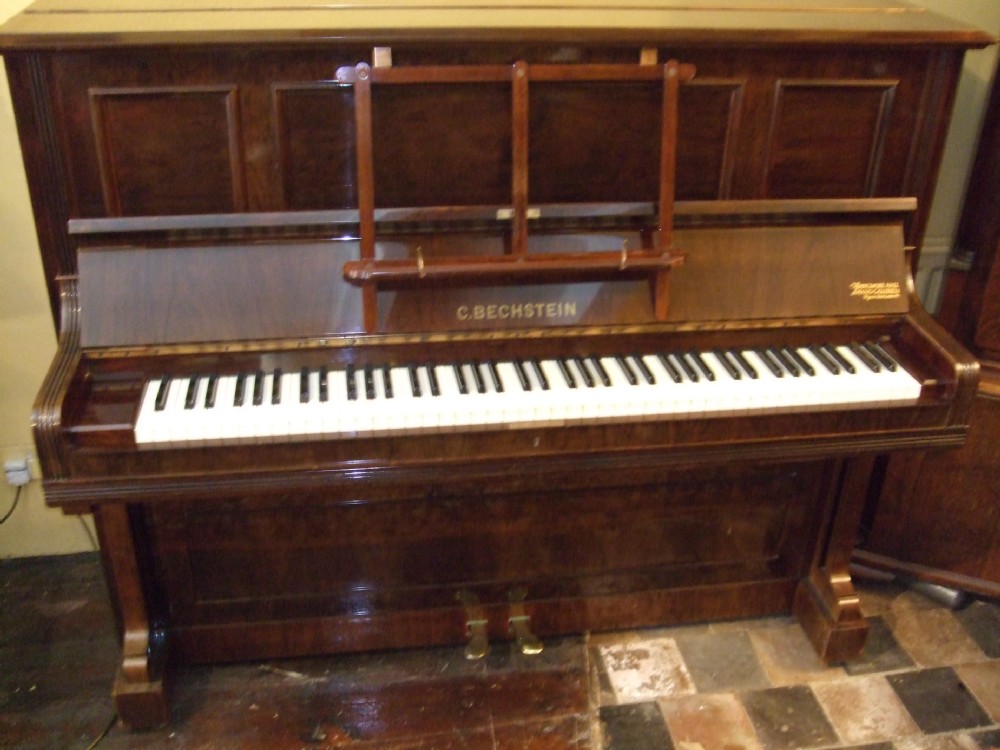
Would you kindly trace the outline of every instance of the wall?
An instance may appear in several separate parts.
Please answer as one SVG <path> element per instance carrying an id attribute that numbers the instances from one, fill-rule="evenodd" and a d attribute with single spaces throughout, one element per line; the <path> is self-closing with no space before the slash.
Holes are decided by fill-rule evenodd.
<path id="1" fill-rule="evenodd" d="M 35 394 L 54 355 L 56 342 L 44 284 L 44 280 L 5 72 L 0 68 L 0 268 L 0 455 L 4 460 L 33 454 L 30 426 L 30 413 Z M 76 552 L 92 548 L 91 539 L 78 518 L 66 516 L 45 506 L 38 480 L 25 485 L 17 508 L 8 521 L 0 527 L 0 558 L 4 557 Z M 28 5 L 28 0 L 0 0 L 0 23 Z M 14 490 L 0 479 L 0 519 L 7 513 L 14 496 Z"/>
<path id="2" fill-rule="evenodd" d="M 56 349 L 6 78 L 0 68 L 0 174 L 5 175 L 0 182 L 0 455 L 4 460 L 31 454 L 30 412 L 34 394 Z M 933 289 L 949 252 L 997 52 L 991 49 L 968 54 L 927 237 L 918 285 L 927 294 L 930 308 L 937 304 Z M 69 553 L 91 548 L 92 538 L 80 520 L 46 508 L 37 479 L 26 486 L 14 515 L 0 528 L 0 557 Z M 1000 35 L 1000 4 L 994 0 L 921 0 L 930 9 L 962 19 Z M 27 5 L 28 0 L 0 0 L 0 23 Z M 15 492 L 0 480 L 0 518 L 7 512 Z"/>

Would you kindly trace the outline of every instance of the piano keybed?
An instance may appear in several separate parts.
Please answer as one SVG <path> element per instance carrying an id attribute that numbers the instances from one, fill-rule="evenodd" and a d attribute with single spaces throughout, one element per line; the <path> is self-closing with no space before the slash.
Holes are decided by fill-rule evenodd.
<path id="1" fill-rule="evenodd" d="M 145 385 L 135 424 L 135 441 L 142 448 L 297 439 L 323 439 L 541 427 L 661 419 L 685 419 L 796 410 L 827 410 L 862 405 L 913 404 L 921 395 L 921 383 L 876 342 L 631 353 L 583 356 L 397 364 L 354 364 L 194 375 L 152 378 Z"/>

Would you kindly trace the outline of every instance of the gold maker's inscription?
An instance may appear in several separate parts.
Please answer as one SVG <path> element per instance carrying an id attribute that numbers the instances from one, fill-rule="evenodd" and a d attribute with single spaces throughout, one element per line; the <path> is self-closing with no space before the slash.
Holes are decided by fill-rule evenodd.
<path id="1" fill-rule="evenodd" d="M 575 318 L 577 314 L 577 302 L 527 302 L 525 303 L 513 303 L 462 305 L 456 308 L 456 318 L 461 321 L 517 320 L 524 319 L 558 319 Z"/>
<path id="2" fill-rule="evenodd" d="M 861 297 L 864 301 L 887 300 L 899 299 L 902 295 L 902 291 L 899 282 L 851 282 L 851 297 Z"/>

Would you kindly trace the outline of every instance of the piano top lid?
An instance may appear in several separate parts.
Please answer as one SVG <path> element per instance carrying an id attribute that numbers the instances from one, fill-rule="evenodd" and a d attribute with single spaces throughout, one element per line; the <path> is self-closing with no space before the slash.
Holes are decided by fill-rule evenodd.
<path id="1" fill-rule="evenodd" d="M 561 41 L 630 41 L 646 43 L 710 42 L 736 44 L 889 44 L 979 47 L 993 43 L 993 37 L 979 29 L 898 0 L 38 0 L 0 28 L 0 51 L 37 48 L 100 47 L 128 45 L 272 42 L 312 42 L 335 39 L 363 39 L 380 43 L 439 39 L 496 40 L 555 39 Z"/>

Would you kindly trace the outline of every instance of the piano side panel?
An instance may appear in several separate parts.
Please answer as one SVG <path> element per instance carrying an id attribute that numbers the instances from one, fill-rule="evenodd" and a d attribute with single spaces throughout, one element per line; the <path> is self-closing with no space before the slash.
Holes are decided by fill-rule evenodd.
<path id="1" fill-rule="evenodd" d="M 504 604 L 509 590 L 525 585 L 537 632 L 546 636 L 566 629 L 566 612 L 574 612 L 572 629 L 594 629 L 731 616 L 759 604 L 729 600 L 725 592 L 756 584 L 771 592 L 764 606 L 778 612 L 790 608 L 790 583 L 806 573 L 833 462 L 817 461 L 803 464 L 736 466 L 667 474 L 660 483 L 587 488 L 579 475 L 535 480 L 537 491 L 498 495 L 434 493 L 367 501 L 336 501 L 319 493 L 271 495 L 265 498 L 219 498 L 213 503 L 163 504 L 149 510 L 147 518 L 157 568 L 182 651 L 197 655 L 199 637 L 212 638 L 241 623 L 279 620 L 292 629 L 302 627 L 316 639 L 307 650 L 358 648 L 335 624 L 371 623 L 371 633 L 386 633 L 386 624 L 424 615 L 440 621 L 438 639 L 461 640 L 464 632 L 463 614 L 454 597 L 462 589 L 474 590 L 487 606 Z M 699 602 L 686 612 L 616 612 L 606 604 L 616 598 L 675 590 Z M 232 658 L 248 646 L 240 642 L 212 658 Z M 289 638 L 284 654 L 301 653 L 303 638 Z M 493 623 L 494 637 L 505 637 L 502 619 Z M 563 614 L 545 612 L 558 599 Z"/>

